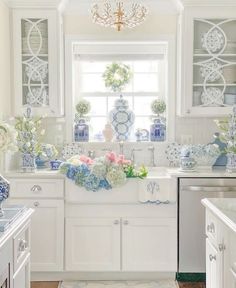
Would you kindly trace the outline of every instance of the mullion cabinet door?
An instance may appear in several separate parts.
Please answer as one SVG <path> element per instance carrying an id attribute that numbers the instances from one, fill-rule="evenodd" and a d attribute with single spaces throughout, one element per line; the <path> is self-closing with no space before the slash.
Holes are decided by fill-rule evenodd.
<path id="1" fill-rule="evenodd" d="M 60 96 L 60 75 L 59 71 L 60 63 L 60 35 L 58 21 L 58 15 L 56 11 L 38 10 L 40 11 L 28 10 L 13 10 L 13 39 L 14 43 L 13 47 L 14 53 L 14 105 L 15 109 L 14 114 L 18 115 L 22 113 L 26 107 L 31 106 L 34 115 L 40 115 L 45 114 L 49 117 L 58 116 L 62 115 L 62 102 Z"/>

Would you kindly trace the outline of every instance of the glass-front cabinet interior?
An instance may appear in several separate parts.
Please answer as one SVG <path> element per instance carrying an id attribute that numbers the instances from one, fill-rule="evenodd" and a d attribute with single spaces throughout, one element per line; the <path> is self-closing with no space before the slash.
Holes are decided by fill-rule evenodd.
<path id="1" fill-rule="evenodd" d="M 200 107 L 207 109 L 210 107 L 229 107 L 236 104 L 236 23 L 236 19 L 194 19 L 194 29 L 193 74 L 193 82 L 192 105 L 196 107 Z"/>
<path id="2" fill-rule="evenodd" d="M 29 105 L 32 109 L 34 114 L 45 114 L 48 116 L 60 116 L 62 108 L 61 105 L 59 79 L 60 75 L 58 71 L 60 66 L 60 45 L 59 33 L 57 23 L 57 14 L 53 11 L 39 11 L 31 13 L 27 11 L 16 10 L 13 14 L 13 40 L 15 41 L 14 46 L 14 65 L 15 81 L 14 98 L 15 114 L 20 114 Z"/>
<path id="3" fill-rule="evenodd" d="M 179 113 L 181 116 L 200 117 L 223 117 L 232 112 L 232 106 L 236 104 L 236 15 L 236 7 L 212 7 L 187 7 L 180 18 L 179 39 L 180 55 L 179 59 L 180 78 L 178 82 L 180 88 L 178 92 L 180 97 L 179 108 Z"/>
<path id="4" fill-rule="evenodd" d="M 33 107 L 49 106 L 49 88 L 48 53 L 48 20 L 46 19 L 28 18 L 30 19 L 21 19 L 21 31 L 22 53 L 22 103 L 25 107 L 25 105 L 29 105 Z"/>

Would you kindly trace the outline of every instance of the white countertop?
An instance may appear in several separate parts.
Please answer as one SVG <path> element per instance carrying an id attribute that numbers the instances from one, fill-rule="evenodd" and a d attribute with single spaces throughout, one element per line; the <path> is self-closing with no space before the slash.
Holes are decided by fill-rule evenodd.
<path id="1" fill-rule="evenodd" d="M 203 199 L 202 201 L 203 205 L 209 209 L 215 215 L 222 221 L 232 230 L 236 233 L 236 198 L 214 198 L 210 199 Z"/>
<path id="2" fill-rule="evenodd" d="M 7 229 L 5 232 L 0 232 L 0 249 L 8 240 L 17 230 L 19 226 L 20 225 L 24 222 L 28 220 L 33 213 L 34 211 L 33 209 L 29 208 L 30 209 L 26 209 L 23 214 L 13 222 L 12 223 Z"/>
<path id="3" fill-rule="evenodd" d="M 197 167 L 195 171 L 191 171 L 185 172 L 187 171 L 180 171 L 180 168 L 163 167 L 148 167 L 149 175 L 148 173 L 148 178 L 159 177 L 173 177 L 177 178 L 182 177 L 186 178 L 187 177 L 192 178 L 217 177 L 236 178 L 236 173 L 230 173 L 225 170 L 225 167 L 214 168 L 213 170 L 208 168 L 198 167 L 200 168 Z M 20 171 L 8 171 L 3 174 L 7 178 L 29 178 L 27 177 L 36 178 L 62 178 L 66 177 L 63 175 L 58 171 L 53 171 L 49 169 L 44 169 L 40 170 L 36 170 L 35 172 L 31 173 L 27 173 Z"/>

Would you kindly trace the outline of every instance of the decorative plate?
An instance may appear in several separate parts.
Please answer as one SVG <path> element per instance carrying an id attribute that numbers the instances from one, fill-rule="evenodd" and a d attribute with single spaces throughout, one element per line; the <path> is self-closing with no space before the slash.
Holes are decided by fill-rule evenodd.
<path id="1" fill-rule="evenodd" d="M 212 107 L 219 106 L 220 106 L 224 105 L 224 95 L 221 90 L 221 89 L 214 87 L 208 87 L 207 89 L 206 87 L 206 92 L 204 91 L 201 96 L 201 100 L 204 106 Z"/>
<path id="2" fill-rule="evenodd" d="M 215 28 L 209 32 L 203 34 L 201 41 L 202 43 L 202 47 L 208 51 L 208 52 L 215 53 L 219 51 L 223 48 L 225 42 L 225 38 L 223 34 L 219 29 Z"/>
<path id="3" fill-rule="evenodd" d="M 169 165 L 172 166 L 179 166 L 180 161 L 180 157 L 181 145 L 175 142 L 168 144 L 168 145 L 165 151 L 166 157 L 169 162 Z"/>
<path id="4" fill-rule="evenodd" d="M 81 147 L 78 143 L 72 142 L 74 143 L 66 144 L 63 148 L 61 153 L 64 160 L 65 158 L 66 160 L 72 157 L 73 156 L 77 155 L 81 155 L 83 153 L 83 149 Z"/>
<path id="5" fill-rule="evenodd" d="M 207 79 L 208 82 L 213 82 L 219 80 L 221 78 L 222 74 L 223 73 L 221 64 L 216 60 L 214 60 L 207 63 L 203 64 L 200 69 L 201 76 L 206 79 Z"/>

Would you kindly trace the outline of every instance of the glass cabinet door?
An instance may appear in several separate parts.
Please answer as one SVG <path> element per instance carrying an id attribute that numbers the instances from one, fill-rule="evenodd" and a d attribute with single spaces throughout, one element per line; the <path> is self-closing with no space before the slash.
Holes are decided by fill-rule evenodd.
<path id="1" fill-rule="evenodd" d="M 225 108 L 230 107 L 236 104 L 236 23 L 236 19 L 194 19 L 193 71 L 192 107 L 200 107 L 207 110 L 210 107 L 216 107 Z"/>
<path id="2" fill-rule="evenodd" d="M 22 102 L 23 106 L 28 105 L 32 107 L 42 107 L 49 106 L 49 81 L 48 58 L 48 19 L 27 18 L 29 19 L 21 19 L 21 30 L 22 60 Z"/>
<path id="3" fill-rule="evenodd" d="M 13 25 L 14 77 L 14 115 L 22 114 L 29 105 L 32 109 L 33 115 L 45 115 L 49 117 L 59 117 L 63 115 L 63 106 L 61 78 L 62 75 L 60 70 L 62 58 L 61 45 L 61 29 L 60 16 L 56 10 L 33 10 L 15 9 L 13 12 Z"/>

